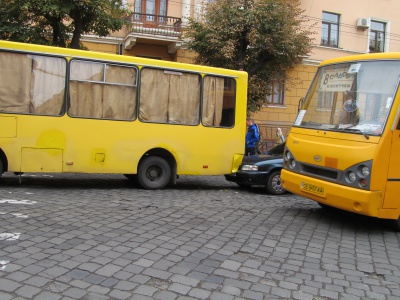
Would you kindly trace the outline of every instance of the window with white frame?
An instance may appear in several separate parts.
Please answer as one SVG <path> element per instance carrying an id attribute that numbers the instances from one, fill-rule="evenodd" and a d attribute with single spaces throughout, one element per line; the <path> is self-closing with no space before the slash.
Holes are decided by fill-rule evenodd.
<path id="1" fill-rule="evenodd" d="M 271 105 L 283 105 L 284 103 L 284 82 L 280 80 L 272 80 L 269 86 L 270 90 L 271 90 L 271 94 L 267 96 L 267 104 Z"/>
<path id="2" fill-rule="evenodd" d="M 331 47 L 338 47 L 339 33 L 339 16 L 340 15 L 332 13 L 324 12 L 322 14 L 322 24 L 321 41 L 321 45 Z"/>
<path id="3" fill-rule="evenodd" d="M 385 43 L 386 27 L 386 23 L 377 21 L 371 20 L 370 29 L 369 50 L 369 52 L 385 52 Z"/>

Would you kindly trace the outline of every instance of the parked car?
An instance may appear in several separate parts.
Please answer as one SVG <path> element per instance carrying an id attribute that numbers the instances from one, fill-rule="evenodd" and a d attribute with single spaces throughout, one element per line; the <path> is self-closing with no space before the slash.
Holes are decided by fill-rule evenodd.
<path id="1" fill-rule="evenodd" d="M 268 193 L 275 195 L 282 195 L 287 191 L 282 187 L 280 173 L 282 168 L 284 147 L 285 147 L 285 142 L 283 142 L 270 149 L 266 154 L 258 155 L 245 156 L 237 172 L 235 173 L 225 175 L 226 180 L 237 183 L 242 188 L 253 186 L 264 186 Z"/>

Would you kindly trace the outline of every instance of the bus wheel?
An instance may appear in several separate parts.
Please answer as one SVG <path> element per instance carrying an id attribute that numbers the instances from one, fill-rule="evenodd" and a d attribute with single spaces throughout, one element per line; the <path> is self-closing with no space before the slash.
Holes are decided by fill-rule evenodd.
<path id="1" fill-rule="evenodd" d="M 400 232 L 400 216 L 397 220 L 393 219 L 394 220 L 389 220 L 389 224 L 392 229 L 397 232 Z"/>
<path id="2" fill-rule="evenodd" d="M 170 181 L 171 173 L 171 169 L 167 161 L 160 157 L 155 156 L 149 157 L 143 160 L 139 165 L 137 177 L 140 185 L 145 189 L 161 189 L 165 187 Z"/>
<path id="3" fill-rule="evenodd" d="M 4 171 L 3 168 L 3 163 L 1 159 L 0 160 L 0 177 L 1 177 Z"/>

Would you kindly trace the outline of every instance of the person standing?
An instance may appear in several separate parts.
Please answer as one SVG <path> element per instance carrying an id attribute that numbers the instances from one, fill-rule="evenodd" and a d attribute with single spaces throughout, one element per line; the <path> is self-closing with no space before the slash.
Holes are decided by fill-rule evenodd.
<path id="1" fill-rule="evenodd" d="M 256 153 L 256 145 L 260 138 L 258 128 L 251 118 L 246 118 L 246 123 L 248 127 L 245 142 L 246 142 L 245 149 L 245 155 L 255 155 Z"/>

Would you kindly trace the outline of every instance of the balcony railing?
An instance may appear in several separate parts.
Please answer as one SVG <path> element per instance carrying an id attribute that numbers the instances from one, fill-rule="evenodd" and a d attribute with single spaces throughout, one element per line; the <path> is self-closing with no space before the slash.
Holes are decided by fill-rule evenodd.
<path id="1" fill-rule="evenodd" d="M 181 35 L 181 26 L 182 22 L 181 18 L 160 15 L 137 13 L 132 13 L 128 18 L 127 34 L 132 33 L 136 33 L 158 35 L 178 37 Z"/>

